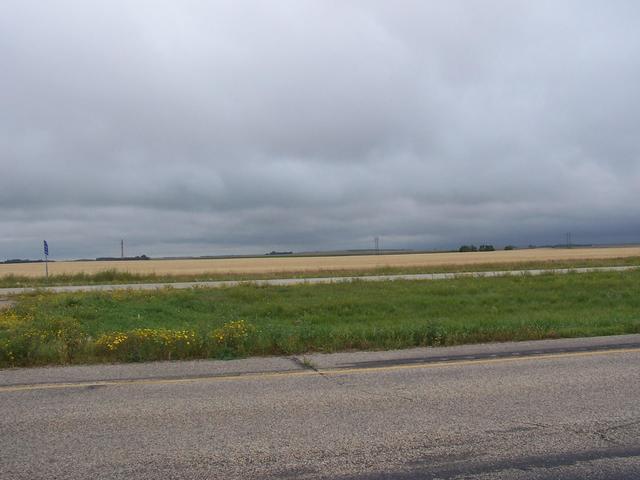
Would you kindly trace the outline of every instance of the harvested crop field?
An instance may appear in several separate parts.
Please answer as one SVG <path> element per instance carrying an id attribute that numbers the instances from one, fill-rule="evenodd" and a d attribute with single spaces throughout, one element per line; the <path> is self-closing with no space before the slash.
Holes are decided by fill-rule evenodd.
<path id="1" fill-rule="evenodd" d="M 634 257 L 640 257 L 640 246 L 627 247 L 554 249 L 545 248 L 487 252 L 451 253 L 428 253 L 338 256 L 306 256 L 217 259 L 196 259 L 121 261 L 100 261 L 54 262 L 49 264 L 49 274 L 54 275 L 93 274 L 109 270 L 139 274 L 174 275 L 196 275 L 206 273 L 229 274 L 257 274 L 306 272 L 372 270 L 382 268 L 405 268 L 493 264 L 510 264 L 532 262 L 614 259 Z M 40 277 L 44 275 L 43 264 L 8 264 L 0 265 L 0 277 L 11 275 L 30 277 Z"/>

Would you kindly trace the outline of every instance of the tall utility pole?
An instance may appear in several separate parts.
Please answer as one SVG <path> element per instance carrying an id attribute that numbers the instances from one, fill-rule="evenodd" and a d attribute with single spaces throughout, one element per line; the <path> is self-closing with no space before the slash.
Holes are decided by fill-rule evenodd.
<path id="1" fill-rule="evenodd" d="M 567 248 L 571 248 L 571 232 L 567 232 L 566 235 L 566 242 Z"/>
<path id="2" fill-rule="evenodd" d="M 121 259 L 124 259 L 124 241 L 125 240 L 121 239 Z"/>
<path id="3" fill-rule="evenodd" d="M 379 237 L 377 236 L 375 237 L 374 238 L 374 247 L 376 254 L 379 254 Z"/>

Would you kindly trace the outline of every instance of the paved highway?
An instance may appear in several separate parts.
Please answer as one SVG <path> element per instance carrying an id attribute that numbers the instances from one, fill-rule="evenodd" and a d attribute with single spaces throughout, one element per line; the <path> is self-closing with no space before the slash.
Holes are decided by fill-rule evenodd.
<path id="1" fill-rule="evenodd" d="M 300 358 L 251 359 L 231 362 L 188 362 L 8 370 L 0 371 L 0 478 L 5 479 L 138 479 L 188 479 L 328 478 L 357 480 L 374 479 L 615 479 L 640 478 L 640 335 L 603 339 L 532 342 L 393 352 L 322 355 Z"/>

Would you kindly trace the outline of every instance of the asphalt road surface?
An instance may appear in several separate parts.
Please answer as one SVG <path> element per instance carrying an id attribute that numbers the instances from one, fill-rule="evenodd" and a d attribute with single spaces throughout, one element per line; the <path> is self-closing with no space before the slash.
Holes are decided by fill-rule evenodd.
<path id="1" fill-rule="evenodd" d="M 361 353 L 297 358 L 253 359 L 231 362 L 176 362 L 139 365 L 0 370 L 0 478 L 5 479 L 201 479 L 326 478 L 359 480 L 372 479 L 640 479 L 640 335 L 606 339 L 533 342 L 384 353 Z"/>

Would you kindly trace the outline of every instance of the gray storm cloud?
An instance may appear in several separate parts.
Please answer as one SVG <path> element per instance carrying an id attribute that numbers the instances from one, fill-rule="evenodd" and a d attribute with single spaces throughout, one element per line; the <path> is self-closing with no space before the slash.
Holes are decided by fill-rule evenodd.
<path id="1" fill-rule="evenodd" d="M 559 243 L 567 230 L 581 243 L 640 242 L 640 5 L 633 1 L 452 1 L 448 2 L 302 1 L 263 2 L 75 1 L 46 2 L 6 0 L 0 3 L 0 258 L 38 257 L 41 239 L 47 238 L 58 258 L 117 254 L 119 238 L 126 238 L 134 253 L 164 255 L 262 252 L 274 249 L 301 250 L 370 247 L 374 236 L 383 236 L 386 248 L 446 248 L 469 242 L 504 244 Z"/>

